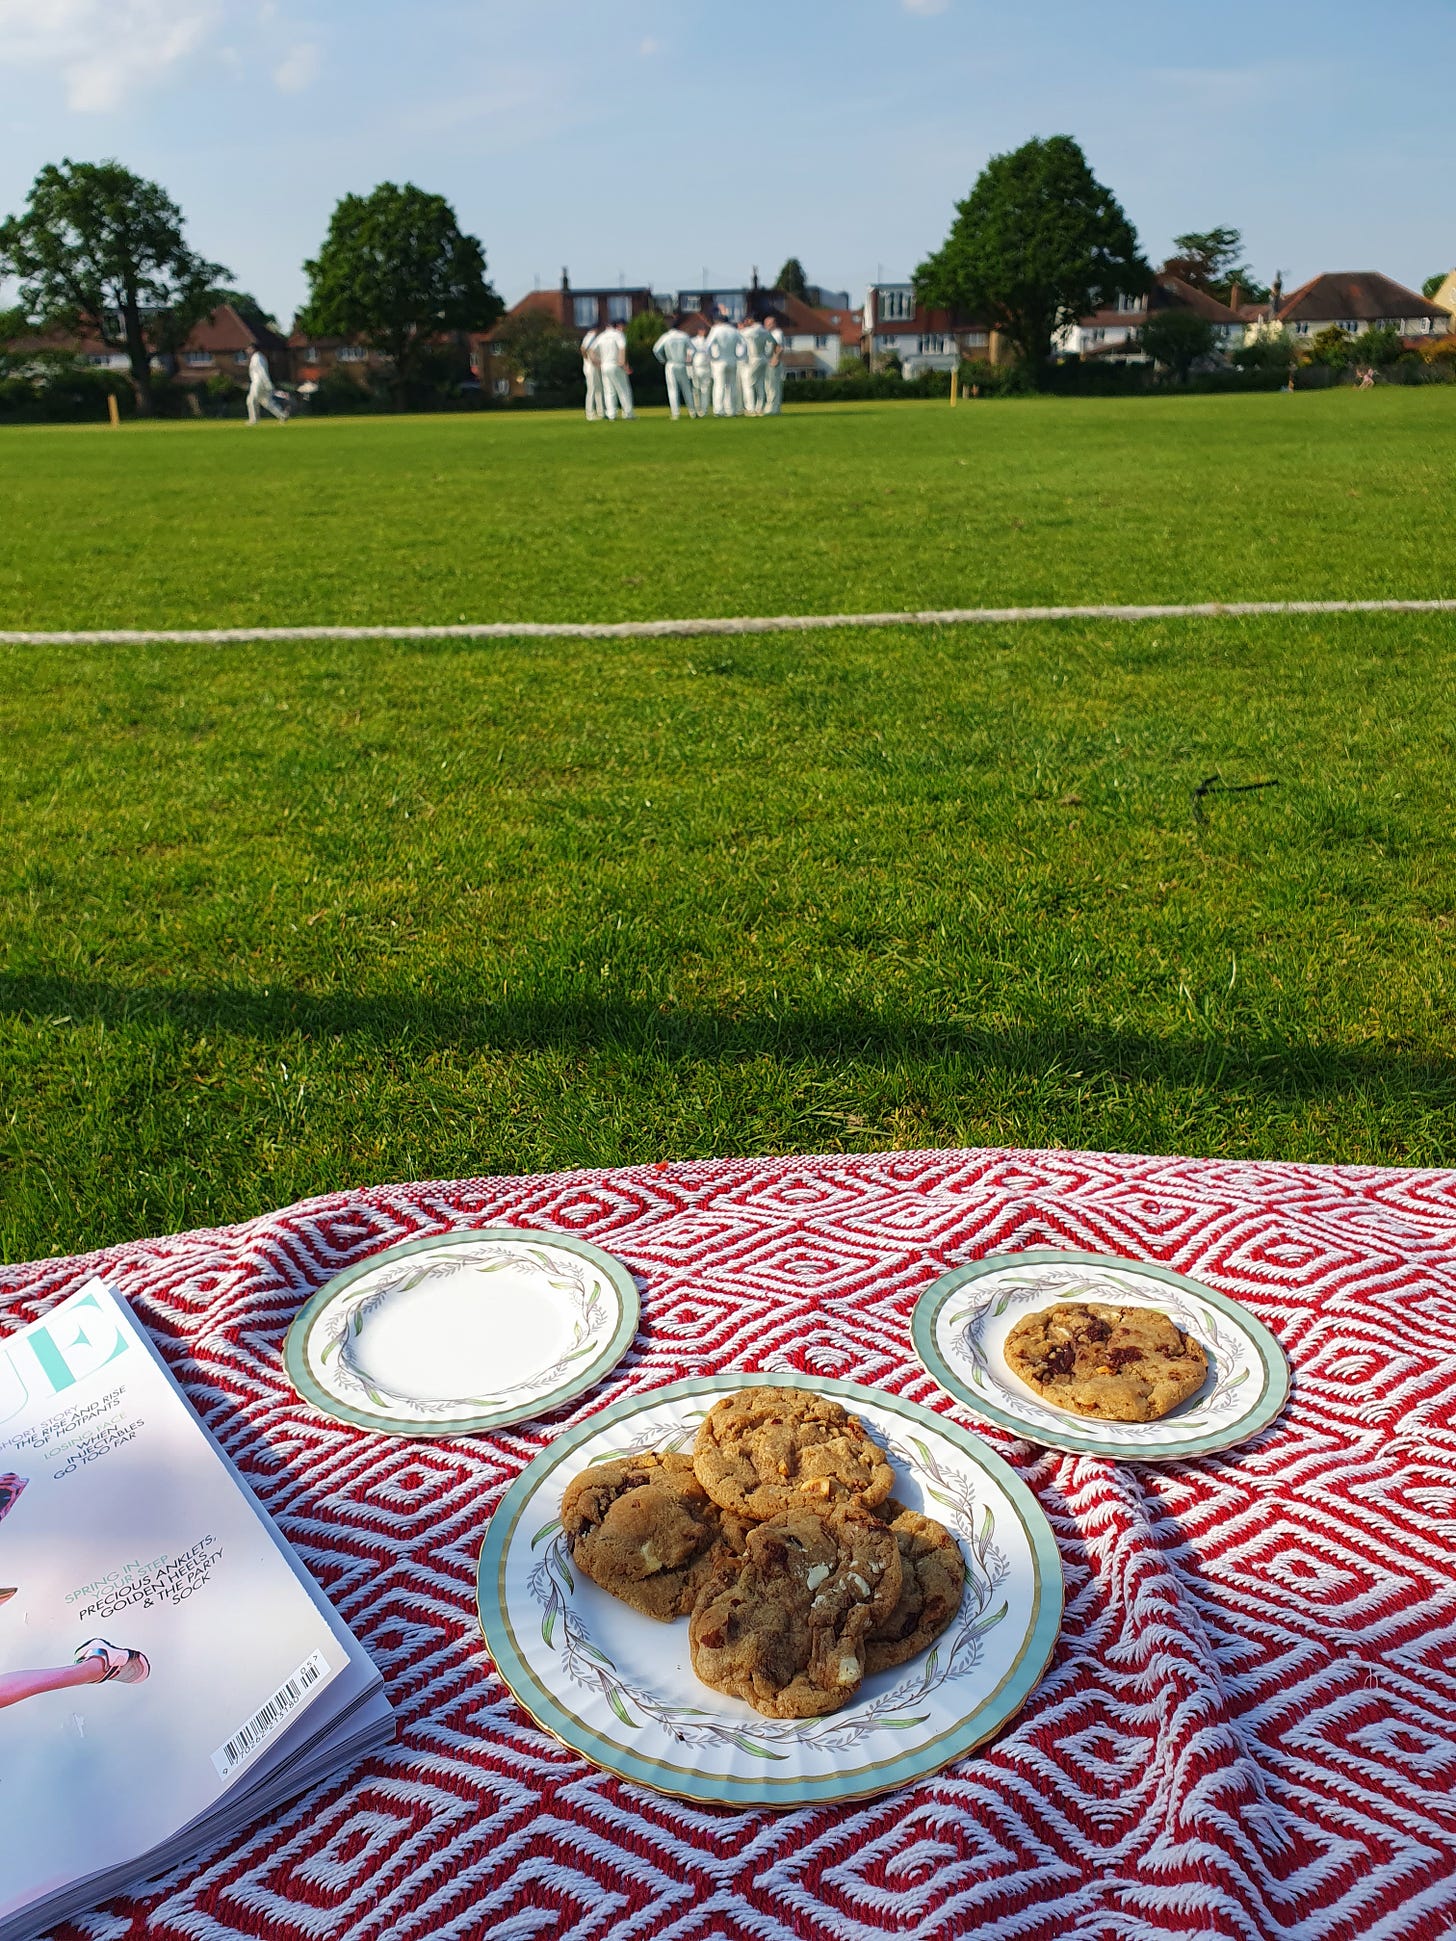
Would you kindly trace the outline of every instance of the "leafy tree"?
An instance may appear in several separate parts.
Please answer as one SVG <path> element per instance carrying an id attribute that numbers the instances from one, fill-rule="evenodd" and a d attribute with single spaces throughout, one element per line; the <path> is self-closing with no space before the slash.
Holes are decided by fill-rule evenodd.
<path id="1" fill-rule="evenodd" d="M 1180 382 L 1186 379 L 1195 362 L 1214 353 L 1218 341 L 1214 325 L 1187 308 L 1170 308 L 1152 311 L 1139 333 L 1139 346 L 1155 363 L 1169 370 Z"/>
<path id="2" fill-rule="evenodd" d="M 631 318 L 626 327 L 628 362 L 632 368 L 634 393 L 649 402 L 666 401 L 666 374 L 653 353 L 653 346 L 669 327 L 669 319 L 656 309 L 648 309 Z"/>
<path id="3" fill-rule="evenodd" d="M 1439 272 L 1429 277 L 1423 282 L 1422 289 L 1423 294 L 1428 301 L 1433 299 L 1446 280 L 1450 272 Z"/>
<path id="4" fill-rule="evenodd" d="M 1239 369 L 1250 372 L 1266 371 L 1286 376 L 1298 358 L 1298 341 L 1279 324 L 1271 324 L 1259 331 L 1257 335 L 1233 352 L 1232 360 Z"/>
<path id="5" fill-rule="evenodd" d="M 1241 231 L 1231 227 L 1221 227 L 1205 232 L 1190 232 L 1174 237 L 1175 253 L 1163 266 L 1165 270 L 1224 302 L 1228 301 L 1235 283 L 1239 284 L 1242 300 L 1259 303 L 1269 300 L 1270 290 L 1258 282 L 1247 265 L 1240 262 L 1243 246 Z"/>
<path id="6" fill-rule="evenodd" d="M 1114 196 L 1094 178 L 1075 139 L 1057 135 L 992 158 L 958 212 L 945 244 L 916 270 L 915 283 L 920 302 L 960 309 L 991 323 L 1006 336 L 1029 367 L 1038 372 L 1050 359 L 1055 333 L 1087 313 L 1148 286 L 1149 270 L 1138 251 L 1136 235 Z"/>
<path id="7" fill-rule="evenodd" d="M 1403 353 L 1404 346 L 1399 331 L 1391 326 L 1374 326 L 1367 329 L 1354 338 L 1350 345 L 1349 361 L 1356 365 L 1383 368 L 1396 362 Z"/>
<path id="8" fill-rule="evenodd" d="M 207 293 L 211 311 L 225 304 L 230 305 L 250 328 L 256 331 L 279 332 L 279 325 L 274 314 L 266 310 L 256 298 L 249 293 L 225 287 L 217 287 Z"/>
<path id="9" fill-rule="evenodd" d="M 1304 358 L 1305 363 L 1326 365 L 1333 369 L 1343 369 L 1350 363 L 1353 338 L 1336 324 L 1331 324 L 1318 332 L 1310 339 Z"/>
<path id="10" fill-rule="evenodd" d="M 859 376 L 867 374 L 870 367 L 867 359 L 862 353 L 851 351 L 842 351 L 837 366 L 837 374 L 841 376 Z"/>
<path id="11" fill-rule="evenodd" d="M 549 395 L 564 394 L 582 389 L 582 362 L 579 341 L 562 330 L 553 318 L 539 311 L 522 311 L 502 325 L 493 342 L 517 374 L 527 382 L 536 393 Z"/>
<path id="12" fill-rule="evenodd" d="M 155 405 L 150 357 L 154 347 L 175 346 L 210 308 L 209 293 L 229 272 L 197 255 L 184 243 L 181 212 L 160 187 L 135 175 L 115 161 L 77 164 L 68 159 L 39 171 L 24 211 L 0 224 L 0 267 L 19 280 L 21 304 L 43 327 L 88 328 L 110 348 L 126 351 L 138 412 L 150 413 Z"/>
<path id="13" fill-rule="evenodd" d="M 450 203 L 411 184 L 383 183 L 367 196 L 345 196 L 337 205 L 318 256 L 304 264 L 311 291 L 299 322 L 311 334 L 358 339 L 390 359 L 400 398 L 429 363 L 425 348 L 444 335 L 489 328 L 503 312 L 499 297 L 486 280 L 483 248 L 477 239 L 461 231 Z"/>
<path id="14" fill-rule="evenodd" d="M 801 261 L 796 257 L 790 257 L 779 271 L 774 287 L 783 293 L 807 301 L 808 286 L 806 276 Z"/>

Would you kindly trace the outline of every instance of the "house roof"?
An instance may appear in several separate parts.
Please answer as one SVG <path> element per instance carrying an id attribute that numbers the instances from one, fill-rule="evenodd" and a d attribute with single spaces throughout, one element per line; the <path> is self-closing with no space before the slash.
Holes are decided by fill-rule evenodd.
<path id="1" fill-rule="evenodd" d="M 1448 321 L 1450 312 L 1379 272 L 1341 272 L 1316 276 L 1290 294 L 1278 312 L 1280 322 L 1325 322 L 1345 320 L 1367 324 L 1421 318 Z"/>
<path id="2" fill-rule="evenodd" d="M 805 350 L 792 350 L 784 352 L 783 367 L 788 370 L 802 370 L 816 372 L 820 369 L 819 359 L 813 351 Z"/>
<path id="3" fill-rule="evenodd" d="M 264 327 L 255 329 L 231 304 L 223 304 L 198 323 L 188 337 L 184 348 L 189 351 L 207 351 L 221 355 L 259 345 L 267 350 L 282 346 L 285 341 L 281 334 Z"/>
<path id="4" fill-rule="evenodd" d="M 1185 309 L 1211 323 L 1227 326 L 1241 324 L 1243 319 L 1240 313 L 1216 297 L 1171 272 L 1159 272 L 1148 293 L 1146 308 L 1150 312 L 1176 308 Z"/>

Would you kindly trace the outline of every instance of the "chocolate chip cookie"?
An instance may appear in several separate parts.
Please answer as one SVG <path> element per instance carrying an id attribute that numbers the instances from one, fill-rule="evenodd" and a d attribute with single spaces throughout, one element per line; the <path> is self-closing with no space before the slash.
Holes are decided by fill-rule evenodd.
<path id="1" fill-rule="evenodd" d="M 884 1452 L 856 1418 L 830 1397 L 782 1387 L 746 1388 L 716 1404 L 705 1420 L 694 1443 L 693 1464 L 699 1480 L 720 1508 L 750 1518 L 765 1520 L 805 1507 L 823 1510 L 851 1506 L 870 1511 L 889 1497 L 894 1477 Z"/>
<path id="2" fill-rule="evenodd" d="M 687 1455 L 650 1453 L 592 1465 L 571 1481 L 562 1502 L 562 1525 L 573 1560 L 592 1581 L 640 1612 L 665 1622 L 688 1614 L 719 1557 L 741 1546 L 746 1526 L 724 1515 L 699 1483 Z"/>
<path id="3" fill-rule="evenodd" d="M 1014 1373 L 1048 1401 L 1075 1414 L 1116 1421 L 1145 1422 L 1162 1418 L 1202 1387 L 1208 1367 L 1205 1351 L 1161 1310 L 1138 1306 L 1121 1307 L 1097 1303 L 1063 1303 L 1024 1316 L 1009 1332 L 1004 1347 L 1005 1360 Z"/>
<path id="4" fill-rule="evenodd" d="M 711 1688 L 742 1699 L 773 1718 L 805 1718 L 832 1712 L 851 1700 L 863 1679 L 869 1636 L 896 1609 L 903 1584 L 898 1536 L 878 1520 L 845 1508 L 822 1514 L 801 1507 L 749 1530 L 743 1556 L 722 1561 L 701 1591 L 689 1622 L 690 1657 L 697 1676 Z"/>
<path id="5" fill-rule="evenodd" d="M 872 1673 L 901 1665 L 928 1648 L 950 1624 L 960 1606 L 965 1582 L 964 1556 L 953 1533 L 938 1521 L 907 1509 L 892 1501 L 881 1512 L 898 1543 L 903 1583 L 894 1609 L 871 1631 L 866 1650 L 866 1671 Z"/>

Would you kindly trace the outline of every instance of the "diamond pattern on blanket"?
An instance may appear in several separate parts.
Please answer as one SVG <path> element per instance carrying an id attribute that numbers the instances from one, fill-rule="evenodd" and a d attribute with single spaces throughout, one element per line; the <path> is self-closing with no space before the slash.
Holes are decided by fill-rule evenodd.
<path id="1" fill-rule="evenodd" d="M 7 1327 L 33 1318 L 96 1271 L 130 1297 L 183 1385 L 381 1668 L 400 1720 L 397 1746 L 69 1932 L 117 1940 L 220 1941 L 261 1934 L 324 1941 L 618 1941 L 864 1941 L 879 1935 L 914 1941 L 1139 1941 L 1190 1933 L 1214 1941 L 1445 1941 L 1456 1931 L 1456 1361 L 1456 1175 L 1063 1153 L 953 1152 L 659 1165 L 602 1173 L 428 1183 L 336 1195 L 245 1224 L 0 1271 Z M 706 1808 L 655 1796 L 587 1766 L 527 1718 L 495 1675 L 474 1620 L 474 1562 L 491 1508 L 541 1446 L 609 1401 L 681 1378 L 738 1369 L 796 1370 L 882 1385 L 970 1423 L 1022 1475 L 1047 1510 L 1061 1550 L 1068 1599 L 1063 1636 L 1042 1685 L 1000 1738 L 943 1774 L 886 1799 L 779 1813 Z M 1296 1382 L 1286 1415 L 1251 1446 L 1178 1465 L 1137 1467 L 1041 1450 L 967 1417 L 914 1360 L 908 1322 L 916 1295 L 946 1268 L 995 1253 L 1045 1246 L 1129 1255 L 1203 1279 L 1258 1313 L 1289 1350 Z M 515 1225 L 585 1237 L 627 1262 L 644 1294 L 639 1340 L 603 1387 L 544 1420 L 461 1441 L 392 1443 L 315 1415 L 294 1397 L 281 1371 L 281 1341 L 299 1304 L 336 1272 L 402 1240 L 478 1225 Z"/>

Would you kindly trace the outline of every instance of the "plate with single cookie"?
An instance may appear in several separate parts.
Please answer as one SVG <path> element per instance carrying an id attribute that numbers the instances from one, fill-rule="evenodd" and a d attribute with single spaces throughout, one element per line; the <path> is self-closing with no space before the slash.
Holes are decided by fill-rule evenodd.
<path id="1" fill-rule="evenodd" d="M 503 1680 L 537 1723 L 584 1758 L 637 1784 L 701 1803 L 790 1807 L 880 1794 L 944 1769 L 996 1733 L 1022 1708 L 1044 1672 L 1061 1625 L 1062 1566 L 1048 1522 L 1025 1483 L 974 1435 L 919 1405 L 874 1389 L 796 1374 L 740 1374 L 679 1382 L 619 1401 L 556 1440 L 526 1467 L 495 1510 L 479 1557 L 478 1598 L 482 1634 Z"/>
<path id="2" fill-rule="evenodd" d="M 1229 1297 L 1161 1266 L 1111 1257 L 1045 1249 L 977 1261 L 943 1276 L 918 1297 L 911 1326 L 920 1361 L 946 1391 L 978 1415 L 1028 1440 L 1058 1449 L 1137 1461 L 1168 1461 L 1230 1448 L 1256 1436 L 1277 1418 L 1288 1396 L 1289 1370 L 1280 1345 L 1252 1313 Z"/>

